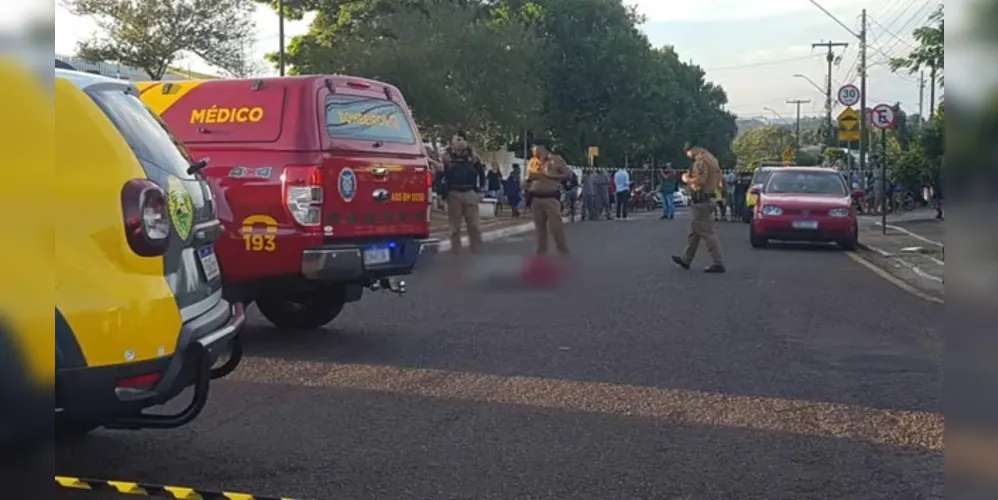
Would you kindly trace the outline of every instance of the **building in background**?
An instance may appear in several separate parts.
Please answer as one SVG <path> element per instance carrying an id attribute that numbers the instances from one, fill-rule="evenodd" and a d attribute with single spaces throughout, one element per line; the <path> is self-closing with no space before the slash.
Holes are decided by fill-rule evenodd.
<path id="1" fill-rule="evenodd" d="M 56 54 L 55 59 L 68 64 L 77 70 L 114 78 L 135 81 L 145 81 L 151 79 L 150 75 L 143 70 L 116 63 L 97 61 L 92 61 L 69 55 Z M 161 80 L 217 79 L 222 77 L 218 76 L 170 68 Z"/>

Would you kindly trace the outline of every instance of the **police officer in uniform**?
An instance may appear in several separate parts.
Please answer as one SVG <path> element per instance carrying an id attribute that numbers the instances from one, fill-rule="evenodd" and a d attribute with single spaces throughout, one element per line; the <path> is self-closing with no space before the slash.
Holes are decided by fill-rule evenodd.
<path id="1" fill-rule="evenodd" d="M 551 154 L 546 141 L 536 141 L 533 147 L 534 156 L 530 161 L 527 174 L 524 183 L 532 200 L 532 210 L 537 240 L 537 254 L 546 254 L 548 250 L 548 234 L 554 239 L 558 253 L 564 256 L 569 254 L 561 212 L 560 196 L 561 192 L 561 182 L 571 178 L 572 173 L 565 162 L 560 156 Z"/>
<path id="2" fill-rule="evenodd" d="M 486 182 L 485 167 L 469 145 L 465 132 L 456 132 L 452 138 L 451 143 L 442 156 L 445 198 L 446 198 L 450 233 L 451 248 L 454 253 L 459 253 L 461 248 L 461 224 L 463 219 L 466 225 L 472 253 L 478 253 L 482 246 L 482 239 L 479 220 L 479 205 Z"/>
<path id="3" fill-rule="evenodd" d="M 684 254 L 671 257 L 673 262 L 685 269 L 689 269 L 701 242 L 705 244 L 714 263 L 704 270 L 709 273 L 724 273 L 725 269 L 722 252 L 714 230 L 712 215 L 714 202 L 721 186 L 722 172 L 714 155 L 702 148 L 694 146 L 687 149 L 687 156 L 694 162 L 690 171 L 682 175 L 682 180 L 691 188 L 691 229 Z"/>

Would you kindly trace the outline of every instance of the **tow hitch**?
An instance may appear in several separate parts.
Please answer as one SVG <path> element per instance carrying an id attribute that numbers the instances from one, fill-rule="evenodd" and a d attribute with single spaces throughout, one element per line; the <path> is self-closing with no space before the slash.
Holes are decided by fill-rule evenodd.
<path id="1" fill-rule="evenodd" d="M 392 278 L 382 278 L 370 284 L 369 289 L 373 291 L 379 291 L 383 290 L 395 293 L 400 296 L 404 295 L 406 292 L 406 281 Z"/>

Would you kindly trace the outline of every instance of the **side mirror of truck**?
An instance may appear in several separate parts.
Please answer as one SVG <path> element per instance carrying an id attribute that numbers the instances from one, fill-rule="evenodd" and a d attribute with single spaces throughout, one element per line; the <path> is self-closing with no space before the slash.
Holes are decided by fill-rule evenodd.
<path id="1" fill-rule="evenodd" d="M 749 189 L 749 193 L 754 196 L 756 196 L 760 195 L 761 191 L 760 188 L 756 187 L 753 187 Z"/>

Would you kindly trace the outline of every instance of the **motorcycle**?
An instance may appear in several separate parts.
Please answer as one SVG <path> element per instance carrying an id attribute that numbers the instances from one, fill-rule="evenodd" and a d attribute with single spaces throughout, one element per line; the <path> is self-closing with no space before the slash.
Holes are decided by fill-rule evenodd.
<path id="1" fill-rule="evenodd" d="M 638 186 L 632 191 L 631 196 L 630 204 L 632 209 L 636 210 L 647 209 L 648 207 L 647 198 L 647 194 L 643 185 L 642 186 Z"/>
<path id="2" fill-rule="evenodd" d="M 662 209 L 664 202 L 661 192 L 653 192 L 648 197 L 648 210 Z"/>

